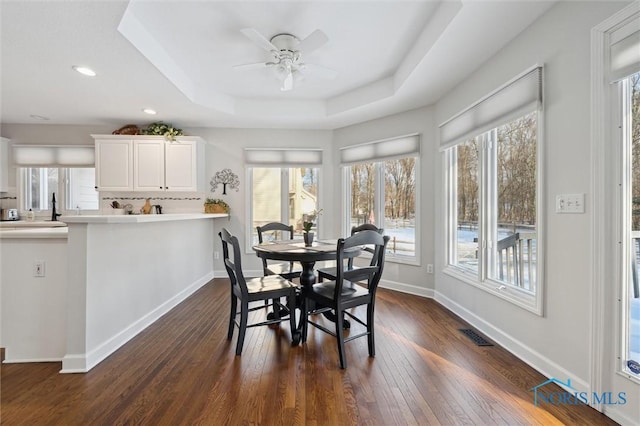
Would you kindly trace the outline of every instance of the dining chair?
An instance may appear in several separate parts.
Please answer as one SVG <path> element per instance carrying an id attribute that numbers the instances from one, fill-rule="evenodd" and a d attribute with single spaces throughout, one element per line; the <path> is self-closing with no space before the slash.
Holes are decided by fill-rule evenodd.
<path id="1" fill-rule="evenodd" d="M 272 222 L 262 226 L 256 227 L 258 236 L 259 243 L 263 243 L 267 234 L 270 236 L 272 240 L 293 240 L 294 236 L 294 231 L 292 226 L 277 222 Z M 262 259 L 263 267 L 263 272 L 265 276 L 272 275 L 279 275 L 289 280 L 299 277 L 303 269 L 294 262 L 275 263 L 266 261 L 268 260 L 264 258 Z"/>
<path id="2" fill-rule="evenodd" d="M 230 280 L 231 296 L 231 304 L 227 339 L 232 340 L 234 328 L 237 326 L 239 330 L 236 348 L 236 355 L 241 355 L 245 336 L 247 328 L 275 324 L 286 321 L 288 316 L 292 338 L 296 329 L 295 318 L 296 289 L 297 285 L 279 275 L 273 275 L 247 279 L 243 276 L 241 261 L 241 252 L 238 240 L 224 228 L 218 233 L 222 241 L 224 263 Z M 263 308 L 263 306 L 249 307 L 250 302 L 261 301 L 267 302 L 273 300 L 268 306 L 273 306 L 273 316 L 267 320 L 248 324 L 248 317 L 250 312 Z M 287 305 L 283 305 L 280 301 L 281 297 L 286 297 Z M 240 312 L 237 312 L 238 304 L 240 305 Z"/>
<path id="3" fill-rule="evenodd" d="M 343 370 L 347 365 L 344 343 L 367 335 L 369 356 L 375 356 L 375 348 L 374 319 L 376 291 L 383 272 L 386 247 L 390 236 L 384 236 L 373 230 L 366 230 L 357 233 L 345 239 L 341 238 L 337 243 L 336 261 L 338 266 L 336 280 L 320 282 L 310 287 L 303 288 L 302 321 L 302 343 L 306 342 L 309 323 L 324 332 L 336 337 L 340 366 Z M 373 246 L 374 258 L 370 265 L 354 269 L 348 269 L 344 251 L 351 249 L 360 248 L 364 246 Z M 310 304 L 315 304 L 316 308 L 331 308 L 335 314 L 335 331 L 330 330 L 321 324 L 310 320 L 310 312 L 309 308 Z M 343 326 L 345 315 L 366 328 L 365 332 L 344 337 Z M 356 316 L 355 312 L 347 310 L 362 305 L 366 305 L 366 319 Z M 366 287 L 355 282 L 367 282 Z"/>
<path id="4" fill-rule="evenodd" d="M 334 266 L 328 266 L 330 267 L 319 268 L 317 269 L 318 279 L 319 282 L 322 282 L 325 278 L 329 280 L 335 280 L 337 276 L 337 268 Z M 367 230 L 371 230 L 377 232 L 382 235 L 384 234 L 384 228 L 379 228 L 372 224 L 365 223 L 361 225 L 352 227 L 351 230 L 351 236 L 359 232 Z M 354 266 L 353 262 L 353 258 L 348 259 L 348 269 L 355 269 L 360 267 Z M 362 250 L 366 251 L 375 256 L 372 248 L 367 247 Z M 372 258 L 372 262 L 375 260 Z"/>

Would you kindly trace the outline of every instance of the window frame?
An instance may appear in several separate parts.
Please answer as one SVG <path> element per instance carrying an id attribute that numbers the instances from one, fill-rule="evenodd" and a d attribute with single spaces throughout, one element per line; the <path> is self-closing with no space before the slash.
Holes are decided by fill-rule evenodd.
<path id="1" fill-rule="evenodd" d="M 28 169 L 37 168 L 58 169 L 58 179 L 56 191 L 56 211 L 63 215 L 73 215 L 77 214 L 76 208 L 70 209 L 66 208 L 69 195 L 68 193 L 68 181 L 70 177 L 69 167 L 41 166 L 18 166 L 17 169 L 19 186 L 18 191 L 18 207 L 21 216 L 25 216 L 27 211 L 26 207 L 27 199 L 26 190 L 27 192 L 27 183 L 28 179 L 27 174 Z M 36 218 L 41 218 L 50 217 L 52 210 L 50 207 L 50 202 L 47 202 L 47 209 L 41 209 L 33 212 Z M 98 209 L 83 209 L 80 211 L 89 214 L 99 214 L 100 210 L 100 200 L 98 194 Z M 94 166 L 82 168 L 96 168 Z"/>
<path id="2" fill-rule="evenodd" d="M 615 142 L 614 159 L 617 176 L 619 192 L 616 196 L 615 220 L 616 226 L 615 235 L 619 243 L 615 255 L 614 265 L 617 271 L 616 299 L 618 306 L 616 314 L 619 327 L 615 334 L 616 348 L 616 370 L 618 374 L 636 383 L 640 383 L 640 376 L 631 372 L 626 363 L 630 348 L 630 305 L 626 303 L 629 299 L 629 283 L 632 279 L 628 266 L 632 255 L 631 237 L 633 228 L 631 223 L 632 189 L 633 169 L 630 111 L 631 106 L 628 101 L 632 91 L 627 77 L 611 85 L 611 107 L 613 138 Z"/>
<path id="3" fill-rule="evenodd" d="M 251 254 L 255 252 L 252 249 L 254 243 L 252 238 L 254 230 L 253 225 L 253 169 L 258 168 L 272 168 L 280 170 L 281 187 L 280 204 L 281 208 L 280 213 L 280 222 L 288 224 L 290 211 L 288 192 L 289 178 L 290 169 L 305 168 L 312 168 L 316 170 L 318 183 L 317 210 L 319 211 L 323 208 L 322 205 L 321 189 L 322 185 L 322 168 L 320 164 L 314 165 L 294 165 L 294 164 L 278 166 L 273 166 L 256 164 L 246 165 L 245 176 L 248 190 L 246 201 L 248 208 L 246 211 L 245 221 L 248 230 L 245 234 L 245 254 Z M 322 215 L 319 215 L 316 220 L 316 232 L 319 236 L 322 226 Z"/>
<path id="4" fill-rule="evenodd" d="M 445 250 L 446 256 L 443 271 L 446 274 L 516 305 L 540 316 L 544 315 L 543 305 L 545 282 L 544 284 L 545 225 L 544 221 L 545 199 L 543 166 L 544 152 L 544 110 L 541 102 L 536 108 L 480 133 L 474 138 L 481 138 L 479 158 L 478 183 L 479 188 L 478 251 L 478 272 L 452 263 L 456 258 L 457 214 L 457 182 L 456 149 L 461 142 L 443 150 L 442 155 L 444 191 L 444 214 L 446 226 Z M 536 240 L 536 292 L 517 287 L 493 278 L 495 254 L 486 237 L 494 232 L 495 225 L 491 219 L 497 214 L 492 209 L 496 176 L 492 166 L 497 147 L 487 148 L 488 144 L 496 146 L 495 133 L 498 127 L 521 118 L 532 112 L 537 113 L 536 134 Z"/>
<path id="5" fill-rule="evenodd" d="M 420 180 L 420 156 L 416 154 L 403 156 L 396 158 L 386 158 L 362 162 L 361 164 L 371 163 L 374 164 L 374 212 L 375 216 L 384 220 L 385 197 L 385 180 L 383 164 L 388 160 L 407 158 L 411 157 L 415 159 L 415 170 L 414 168 L 416 186 L 414 195 L 415 199 L 415 252 L 414 256 L 408 256 L 393 254 L 388 249 L 384 259 L 389 262 L 416 266 L 421 266 L 421 247 L 420 228 L 421 219 L 420 205 L 421 207 L 419 186 Z M 342 220 L 342 235 L 349 235 L 351 231 L 351 168 L 352 164 L 342 166 L 342 191 L 345 201 Z"/>

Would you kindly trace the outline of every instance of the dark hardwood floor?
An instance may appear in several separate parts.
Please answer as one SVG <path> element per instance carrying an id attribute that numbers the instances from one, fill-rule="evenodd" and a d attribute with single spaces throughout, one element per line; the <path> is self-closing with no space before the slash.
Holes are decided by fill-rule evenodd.
<path id="1" fill-rule="evenodd" d="M 292 347 L 286 322 L 275 328 L 261 327 L 248 329 L 242 356 L 234 356 L 237 329 L 232 342 L 226 340 L 229 298 L 227 279 L 215 279 L 86 374 L 59 374 L 60 363 L 6 364 L 1 365 L 1 397 L 0 420 L 3 425 L 108 425 L 131 424 L 154 425 L 293 425 L 362 425 L 540 424 L 616 424 L 587 405 L 534 405 L 531 389 L 546 379 L 499 346 L 479 347 L 457 330 L 469 325 L 432 300 L 382 289 L 378 293 L 376 319 L 376 358 L 369 358 L 365 337 L 346 344 L 348 369 L 341 370 L 338 364 L 336 344 L 332 337 L 312 328 L 306 345 Z"/>

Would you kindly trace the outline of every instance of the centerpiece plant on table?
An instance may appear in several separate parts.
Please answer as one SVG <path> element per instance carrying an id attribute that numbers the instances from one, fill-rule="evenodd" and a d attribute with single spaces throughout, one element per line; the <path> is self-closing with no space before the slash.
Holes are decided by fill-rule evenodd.
<path id="1" fill-rule="evenodd" d="M 317 218 L 322 214 L 323 209 L 315 210 L 303 216 L 303 231 L 304 231 L 303 235 L 305 246 L 311 246 L 313 242 L 314 236 L 312 229 L 316 226 L 316 222 Z"/>

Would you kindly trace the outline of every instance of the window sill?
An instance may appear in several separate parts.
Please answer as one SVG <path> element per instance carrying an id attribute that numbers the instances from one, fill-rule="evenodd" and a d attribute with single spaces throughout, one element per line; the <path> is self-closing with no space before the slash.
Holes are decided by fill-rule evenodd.
<path id="1" fill-rule="evenodd" d="M 479 281 L 475 272 L 468 271 L 461 268 L 449 265 L 442 271 L 446 274 L 460 281 L 491 294 L 539 316 L 543 316 L 543 311 L 541 302 L 542 298 L 541 295 L 536 295 L 529 292 L 518 289 L 497 281 L 488 279 L 484 281 Z"/>

